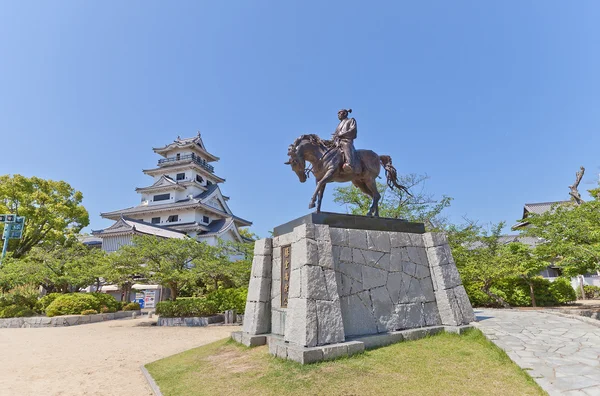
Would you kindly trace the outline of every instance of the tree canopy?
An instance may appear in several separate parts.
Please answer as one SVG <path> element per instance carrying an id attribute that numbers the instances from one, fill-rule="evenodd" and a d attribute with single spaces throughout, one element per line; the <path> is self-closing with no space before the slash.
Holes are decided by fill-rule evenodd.
<path id="1" fill-rule="evenodd" d="M 67 239 L 74 236 L 83 228 L 89 224 L 89 216 L 87 211 L 81 203 L 83 198 L 82 193 L 74 189 L 67 182 L 41 179 L 37 177 L 30 178 L 18 174 L 0 176 L 0 213 L 12 213 L 25 217 L 24 235 L 21 240 L 10 240 L 9 248 L 15 258 L 19 258 L 28 252 L 35 246 L 42 244 L 62 243 Z"/>

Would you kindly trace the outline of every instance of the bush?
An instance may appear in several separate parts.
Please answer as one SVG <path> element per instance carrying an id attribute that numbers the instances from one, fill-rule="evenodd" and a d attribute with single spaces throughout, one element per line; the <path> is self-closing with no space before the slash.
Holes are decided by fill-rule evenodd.
<path id="1" fill-rule="evenodd" d="M 565 278 L 559 278 L 553 282 L 541 277 L 537 277 L 532 279 L 534 287 L 534 294 L 537 306 L 548 306 L 564 304 L 575 300 L 575 291 L 571 286 L 569 280 Z M 530 290 L 528 282 L 524 279 L 519 277 L 511 277 L 498 280 L 490 289 L 490 291 L 503 299 L 511 306 L 517 307 L 524 306 L 531 306 Z M 500 304 L 483 292 L 478 284 L 465 284 L 465 288 L 473 306 L 477 306 L 500 307 Z"/>
<path id="2" fill-rule="evenodd" d="M 571 285 L 570 280 L 566 278 L 560 277 L 553 282 L 550 286 L 550 291 L 553 296 L 558 304 L 564 304 L 572 302 L 576 300 L 576 293 Z"/>
<path id="3" fill-rule="evenodd" d="M 81 312 L 81 315 L 89 315 L 98 314 L 98 311 L 97 311 L 93 309 L 87 309 L 89 310 L 85 310 Z"/>
<path id="4" fill-rule="evenodd" d="M 35 306 L 35 309 L 37 312 L 44 313 L 49 305 L 58 297 L 64 294 L 60 293 L 50 293 L 38 300 Z"/>
<path id="5" fill-rule="evenodd" d="M 95 310 L 97 311 L 101 309 L 100 303 L 94 295 L 86 293 L 73 293 L 71 294 L 64 294 L 57 297 L 46 309 L 46 315 L 50 317 L 61 315 L 76 315 L 86 310 Z"/>
<path id="6" fill-rule="evenodd" d="M 94 292 L 96 293 L 89 293 L 93 296 L 98 300 L 101 307 L 104 306 L 108 308 L 110 313 L 111 312 L 115 312 L 121 308 L 121 306 L 117 300 L 111 295 L 110 294 L 102 293 Z"/>
<path id="7" fill-rule="evenodd" d="M 583 286 L 585 295 L 585 299 L 593 299 L 600 298 L 600 287 L 591 285 L 585 285 Z M 577 290 L 577 295 L 579 299 L 584 298 L 581 295 L 580 287 L 578 287 Z"/>
<path id="8" fill-rule="evenodd" d="M 136 302 L 131 302 L 123 306 L 123 310 L 126 311 L 131 311 L 140 310 L 141 308 L 140 304 Z"/>
<path id="9" fill-rule="evenodd" d="M 198 298 L 181 298 L 175 301 L 162 301 L 156 304 L 156 314 L 163 317 L 193 317 L 210 316 L 220 312 L 215 302 L 203 297 Z"/>
<path id="10" fill-rule="evenodd" d="M 39 292 L 37 287 L 30 285 L 24 285 L 22 286 L 18 286 L 5 293 L 0 294 L 0 318 L 20 317 L 33 316 L 37 313 L 34 310 Z"/>
<path id="11" fill-rule="evenodd" d="M 237 313 L 244 313 L 248 289 L 246 288 L 230 288 L 226 289 L 219 289 L 206 295 L 206 300 L 215 306 L 218 312 L 222 312 L 233 309 L 237 311 Z"/>

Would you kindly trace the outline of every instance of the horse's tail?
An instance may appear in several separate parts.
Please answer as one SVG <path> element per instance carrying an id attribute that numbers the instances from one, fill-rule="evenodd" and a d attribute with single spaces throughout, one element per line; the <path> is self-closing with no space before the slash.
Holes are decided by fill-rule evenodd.
<path id="1" fill-rule="evenodd" d="M 412 195 L 405 186 L 399 184 L 396 168 L 392 164 L 392 160 L 390 156 L 386 155 L 380 155 L 379 158 L 384 168 L 386 176 L 388 186 L 392 189 L 396 188 L 404 192 L 410 196 Z"/>

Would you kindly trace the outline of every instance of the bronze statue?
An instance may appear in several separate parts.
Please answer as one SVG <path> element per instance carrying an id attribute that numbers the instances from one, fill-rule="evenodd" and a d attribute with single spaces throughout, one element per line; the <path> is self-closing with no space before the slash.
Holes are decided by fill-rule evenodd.
<path id="1" fill-rule="evenodd" d="M 348 118 L 349 113 L 351 113 L 353 109 L 342 109 L 338 111 L 338 118 L 340 121 L 335 131 L 332 135 L 333 141 L 340 149 L 342 153 L 344 162 L 343 167 L 344 171 L 353 172 L 361 171 L 357 169 L 356 152 L 354 148 L 353 141 L 357 136 L 357 125 L 354 118 Z"/>
<path id="2" fill-rule="evenodd" d="M 349 111 L 341 109 L 338 115 L 340 122 L 334 134 L 334 141 L 324 140 L 314 134 L 303 135 L 298 138 L 289 146 L 288 151 L 289 160 L 285 163 L 290 165 L 299 178 L 300 182 L 304 183 L 311 172 L 315 175 L 317 186 L 309 204 L 309 209 L 314 208 L 317 200 L 317 212 L 320 212 L 321 204 L 326 184 L 332 182 L 346 182 L 350 181 L 364 193 L 373 198 L 372 204 L 367 215 L 379 217 L 378 205 L 380 195 L 377 189 L 376 180 L 383 164 L 388 185 L 392 188 L 397 188 L 411 195 L 406 187 L 399 184 L 397 173 L 390 156 L 384 155 L 380 156 L 371 150 L 354 150 L 352 141 L 356 136 L 356 120 L 347 118 Z M 312 168 L 306 168 L 306 161 L 312 164 Z"/>

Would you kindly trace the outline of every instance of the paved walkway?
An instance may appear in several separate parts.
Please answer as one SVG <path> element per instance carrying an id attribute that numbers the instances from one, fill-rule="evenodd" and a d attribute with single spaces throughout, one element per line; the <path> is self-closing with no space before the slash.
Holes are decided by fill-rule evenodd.
<path id="1" fill-rule="evenodd" d="M 231 331 L 239 330 L 239 326 L 177 327 L 167 327 L 147 326 L 151 320 L 139 318 L 109 321 L 70 327 L 7 329 L 0 329 L 0 350 L 2 354 L 0 361 L 0 396 L 55 395 L 113 395 L 153 395 L 140 370 L 141 365 L 229 336 Z"/>
<path id="2" fill-rule="evenodd" d="M 598 326 L 573 318 L 535 311 L 476 309 L 479 327 L 494 343 L 507 352 L 510 358 L 529 372 L 539 385 L 551 395 L 600 395 L 600 320 Z"/>

